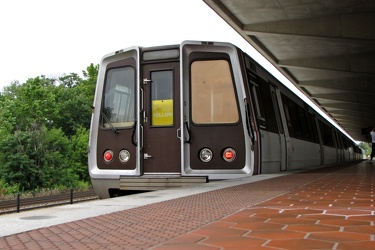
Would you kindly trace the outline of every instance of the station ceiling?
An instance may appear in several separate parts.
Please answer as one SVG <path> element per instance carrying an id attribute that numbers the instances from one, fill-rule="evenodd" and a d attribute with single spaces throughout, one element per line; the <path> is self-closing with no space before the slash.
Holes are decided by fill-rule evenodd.
<path id="1" fill-rule="evenodd" d="M 266 58 L 297 87 L 301 90 L 340 126 L 357 141 L 368 141 L 369 138 L 362 134 L 362 128 L 375 127 L 375 0 L 212 0 L 202 0 Z"/>

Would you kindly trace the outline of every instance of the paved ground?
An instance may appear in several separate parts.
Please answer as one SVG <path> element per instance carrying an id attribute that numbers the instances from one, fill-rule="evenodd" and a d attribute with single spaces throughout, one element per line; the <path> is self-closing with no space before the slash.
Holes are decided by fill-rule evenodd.
<path id="1" fill-rule="evenodd" d="M 355 164 L 351 164 L 292 174 L 270 179 L 223 188 L 174 199 L 137 207 L 126 210 L 70 222 L 2 237 L 0 239 L 0 249 L 148 249 L 159 250 L 176 249 L 180 250 L 189 249 L 340 249 L 375 249 L 375 215 L 373 186 L 375 164 L 366 161 Z"/>

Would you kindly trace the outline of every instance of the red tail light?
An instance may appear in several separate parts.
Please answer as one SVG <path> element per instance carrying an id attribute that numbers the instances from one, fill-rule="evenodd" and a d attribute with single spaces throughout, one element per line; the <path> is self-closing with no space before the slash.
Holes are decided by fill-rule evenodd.
<path id="1" fill-rule="evenodd" d="M 109 163 L 110 162 L 113 160 L 113 151 L 110 150 L 106 150 L 104 153 L 103 157 L 105 162 Z"/>
<path id="2" fill-rule="evenodd" d="M 223 155 L 223 159 L 228 162 L 232 162 L 235 158 L 236 157 L 236 153 L 234 149 L 230 148 L 228 148 L 224 150 Z"/>

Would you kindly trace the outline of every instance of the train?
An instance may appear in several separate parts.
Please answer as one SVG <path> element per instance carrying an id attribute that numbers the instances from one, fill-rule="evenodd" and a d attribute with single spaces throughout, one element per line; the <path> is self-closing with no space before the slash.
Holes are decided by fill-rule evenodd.
<path id="1" fill-rule="evenodd" d="M 250 56 L 233 44 L 224 42 L 185 41 L 180 44 L 150 47 L 135 46 L 119 50 L 104 56 L 100 63 L 92 115 L 89 140 L 88 169 L 93 187 L 100 198 L 107 198 L 121 195 L 134 191 L 148 191 L 184 185 L 195 185 L 215 180 L 222 180 L 283 171 L 318 168 L 324 166 L 363 159 L 363 152 L 353 140 L 334 126 L 296 94 L 284 85 Z"/>

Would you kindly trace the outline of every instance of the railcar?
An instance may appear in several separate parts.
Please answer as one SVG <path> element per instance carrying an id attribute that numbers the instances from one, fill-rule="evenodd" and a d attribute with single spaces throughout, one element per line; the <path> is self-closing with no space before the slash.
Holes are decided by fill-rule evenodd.
<path id="1" fill-rule="evenodd" d="M 259 174 L 290 170 L 320 167 L 325 165 L 360 159 L 361 152 L 357 145 L 343 134 L 240 49 L 230 43 L 186 41 L 178 45 L 150 47 L 131 47 L 105 55 L 100 64 L 91 123 L 88 160 L 90 177 L 94 188 L 101 199 L 119 195 L 130 190 L 153 190 L 214 180 L 236 178 Z"/>

